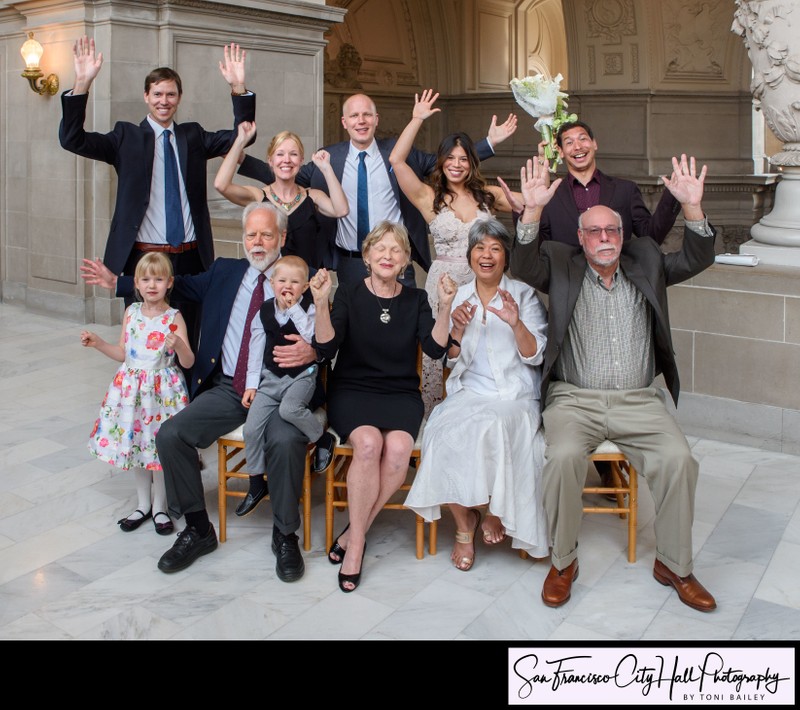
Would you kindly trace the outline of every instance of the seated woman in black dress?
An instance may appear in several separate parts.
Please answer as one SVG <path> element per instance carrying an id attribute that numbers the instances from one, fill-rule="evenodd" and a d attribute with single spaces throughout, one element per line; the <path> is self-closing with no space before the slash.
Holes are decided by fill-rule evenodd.
<path id="1" fill-rule="evenodd" d="M 337 359 L 328 381 L 328 419 L 335 431 L 353 446 L 353 459 L 348 472 L 348 502 L 350 523 L 329 550 L 329 562 L 342 565 L 338 584 L 343 592 L 352 592 L 359 584 L 367 531 L 380 510 L 405 481 L 411 452 L 423 418 L 423 408 L 416 365 L 418 342 L 426 354 L 434 358 L 443 358 L 449 341 L 449 312 L 457 288 L 447 274 L 442 274 L 439 284 L 440 310 L 435 322 L 424 290 L 404 286 L 396 280 L 411 260 L 411 250 L 406 229 L 400 224 L 381 222 L 365 238 L 362 251 L 368 272 L 367 278 L 355 284 L 338 286 L 330 313 L 328 305 L 332 279 L 324 268 L 319 271 L 310 281 L 316 309 L 316 347 L 321 356 Z"/>
<path id="2" fill-rule="evenodd" d="M 317 189 L 304 189 L 296 184 L 295 179 L 304 161 L 304 149 L 300 137 L 289 131 L 281 131 L 272 139 L 267 152 L 267 161 L 275 176 L 274 182 L 261 188 L 233 183 L 233 179 L 246 146 L 255 137 L 256 127 L 253 122 L 241 122 L 238 128 L 238 135 L 218 171 L 214 184 L 216 189 L 227 199 L 235 204 L 244 206 L 254 201 L 269 201 L 287 211 L 289 220 L 285 245 L 281 250 L 282 256 L 295 255 L 304 259 L 313 272 L 322 265 L 326 244 L 318 235 L 320 227 L 317 211 L 324 216 L 338 218 L 346 216 L 349 212 L 348 201 L 330 163 L 329 153 L 323 150 L 314 153 L 311 160 L 324 176 L 329 194 Z"/>

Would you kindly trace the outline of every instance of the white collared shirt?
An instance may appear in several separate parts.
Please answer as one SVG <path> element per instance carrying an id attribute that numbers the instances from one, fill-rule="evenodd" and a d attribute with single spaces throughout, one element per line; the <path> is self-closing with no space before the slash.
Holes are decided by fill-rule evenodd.
<path id="1" fill-rule="evenodd" d="M 453 368 L 446 384 L 448 396 L 464 388 L 462 377 L 476 357 L 482 329 L 485 337 L 485 356 L 501 399 L 540 399 L 541 379 L 541 370 L 546 342 L 547 316 L 544 307 L 531 287 L 524 283 L 510 278 L 504 275 L 498 287 L 509 292 L 519 307 L 519 317 L 537 341 L 537 351 L 532 357 L 523 357 L 519 352 L 512 328 L 493 313 L 486 311 L 484 320 L 484 308 L 477 293 L 474 280 L 460 287 L 453 302 L 453 309 L 466 301 L 479 307 L 463 333 L 459 357 L 454 360 L 448 360 L 448 365 Z M 500 311 L 503 302 L 497 293 L 488 305 Z"/>
<path id="2" fill-rule="evenodd" d="M 245 273 L 235 298 L 223 341 L 222 350 L 222 370 L 225 375 L 233 377 L 235 372 L 252 294 L 258 280 L 259 271 L 250 265 Z M 264 300 L 272 298 L 274 294 L 269 280 L 272 271 L 272 267 L 265 272 L 267 278 L 264 282 Z M 263 354 L 263 343 L 254 342 L 251 335 L 250 349 L 261 347 Z"/>
<path id="3" fill-rule="evenodd" d="M 167 244 L 166 231 L 165 190 L 164 151 L 162 134 L 168 128 L 171 132 L 170 141 L 178 168 L 179 183 L 185 235 L 184 242 L 196 241 L 196 237 L 183 175 L 180 168 L 180 159 L 177 149 L 174 126 L 174 121 L 166 129 L 155 121 L 148 115 L 147 120 L 153 131 L 155 136 L 153 163 L 149 202 L 140 226 L 137 240 L 142 242 L 158 244 Z"/>
<path id="4" fill-rule="evenodd" d="M 365 164 L 367 168 L 369 203 L 369 224 L 371 230 L 379 221 L 386 220 L 402 223 L 402 216 L 384 159 L 376 141 L 374 140 L 366 150 Z M 357 237 L 358 156 L 361 151 L 350 143 L 349 150 L 344 166 L 341 183 L 350 207 L 348 215 L 338 219 L 336 245 L 344 249 L 354 251 L 358 249 Z"/>

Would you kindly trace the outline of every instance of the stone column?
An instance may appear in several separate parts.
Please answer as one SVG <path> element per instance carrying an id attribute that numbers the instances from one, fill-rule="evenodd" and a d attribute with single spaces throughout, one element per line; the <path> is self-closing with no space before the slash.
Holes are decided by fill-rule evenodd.
<path id="1" fill-rule="evenodd" d="M 743 37 L 753 68 L 753 75 L 751 87 L 754 105 L 762 111 L 768 125 L 783 144 L 782 150 L 770 158 L 770 163 L 778 167 L 782 177 L 776 189 L 775 204 L 772 211 L 751 228 L 752 240 L 740 246 L 740 252 L 758 256 L 761 263 L 781 265 L 800 266 L 800 0 L 736 0 L 737 7 L 731 31 Z"/>

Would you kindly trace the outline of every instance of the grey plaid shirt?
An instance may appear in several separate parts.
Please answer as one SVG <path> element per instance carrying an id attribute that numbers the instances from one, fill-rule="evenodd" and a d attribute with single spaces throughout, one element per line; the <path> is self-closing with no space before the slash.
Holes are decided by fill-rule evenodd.
<path id="1" fill-rule="evenodd" d="M 605 390 L 637 389 L 649 386 L 654 378 L 655 363 L 652 330 L 653 319 L 651 307 L 643 295 L 625 276 L 619 268 L 615 272 L 610 290 L 604 286 L 599 275 L 588 264 L 583 282 L 555 370 L 557 378 L 581 388 Z"/>

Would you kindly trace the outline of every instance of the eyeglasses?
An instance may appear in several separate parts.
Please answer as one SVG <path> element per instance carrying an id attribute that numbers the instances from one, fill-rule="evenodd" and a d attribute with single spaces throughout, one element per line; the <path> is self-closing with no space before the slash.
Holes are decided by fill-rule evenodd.
<path id="1" fill-rule="evenodd" d="M 617 226 L 609 226 L 605 227 L 593 227 L 582 229 L 582 231 L 592 237 L 599 237 L 603 231 L 610 237 L 618 237 L 622 232 L 622 228 Z"/>

